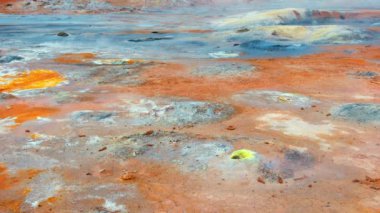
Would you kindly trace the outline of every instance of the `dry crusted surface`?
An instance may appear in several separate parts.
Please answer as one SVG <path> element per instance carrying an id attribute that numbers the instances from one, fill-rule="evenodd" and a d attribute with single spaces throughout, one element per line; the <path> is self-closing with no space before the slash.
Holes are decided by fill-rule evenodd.
<path id="1" fill-rule="evenodd" d="M 54 58 L 43 58 L 25 63 L 33 71 L 3 74 L 0 78 L 0 212 L 379 212 L 380 144 L 379 126 L 380 118 L 380 47 L 376 45 L 340 45 L 323 47 L 320 52 L 300 55 L 296 57 L 207 59 L 140 60 L 104 59 L 96 52 L 74 52 L 61 54 Z M 227 64 L 227 76 L 214 68 L 213 64 L 221 69 Z M 198 34 L 211 33 L 206 29 L 192 32 Z M 231 155 L 235 150 L 241 150 L 239 157 Z"/>

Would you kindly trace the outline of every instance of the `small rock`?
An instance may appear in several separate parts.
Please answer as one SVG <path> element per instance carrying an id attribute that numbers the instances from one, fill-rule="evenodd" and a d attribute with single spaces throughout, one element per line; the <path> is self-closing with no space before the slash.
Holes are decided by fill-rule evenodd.
<path id="1" fill-rule="evenodd" d="M 128 171 L 124 173 L 121 177 L 122 180 L 126 181 L 136 179 L 136 172 L 130 172 Z"/>
<path id="2" fill-rule="evenodd" d="M 250 31 L 248 28 L 242 28 L 236 31 L 238 33 L 242 33 Z"/>
<path id="3" fill-rule="evenodd" d="M 226 129 L 231 131 L 236 129 L 236 127 L 230 125 L 230 127 L 229 125 Z"/>
<path id="4" fill-rule="evenodd" d="M 260 177 L 258 177 L 257 180 L 257 182 L 264 184 L 265 184 L 265 182 L 264 178 Z"/>
<path id="5" fill-rule="evenodd" d="M 107 147 L 104 147 L 98 150 L 100 152 L 107 150 Z"/>
<path id="6" fill-rule="evenodd" d="M 155 132 L 152 130 L 150 130 L 146 132 L 145 131 L 144 135 L 148 136 L 153 134 Z"/>
<path id="7" fill-rule="evenodd" d="M 307 178 L 308 177 L 304 175 L 304 176 L 292 179 L 295 181 L 298 181 L 303 180 Z"/>
<path id="8" fill-rule="evenodd" d="M 57 33 L 57 36 L 63 37 L 67 37 L 70 35 L 68 33 L 64 32 L 61 32 Z"/>
<path id="9" fill-rule="evenodd" d="M 170 40 L 174 38 L 171 37 L 158 37 L 154 38 L 148 38 L 134 39 L 127 40 L 130 42 L 136 42 L 134 43 L 145 42 L 155 41 L 164 40 Z"/>
<path id="10" fill-rule="evenodd" d="M 283 180 L 281 177 L 278 177 L 278 183 L 283 184 L 284 181 Z"/>

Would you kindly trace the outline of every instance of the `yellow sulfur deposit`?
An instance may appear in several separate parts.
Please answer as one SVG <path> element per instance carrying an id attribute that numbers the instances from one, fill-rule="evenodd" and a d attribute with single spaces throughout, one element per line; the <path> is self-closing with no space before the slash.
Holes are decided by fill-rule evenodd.
<path id="1" fill-rule="evenodd" d="M 30 137 L 32 138 L 30 139 L 36 140 L 42 138 L 42 135 L 38 133 L 33 133 Z"/>
<path id="2" fill-rule="evenodd" d="M 284 103 L 289 101 L 289 99 L 285 97 L 281 96 L 279 96 L 278 99 L 278 101 Z"/>
<path id="3" fill-rule="evenodd" d="M 230 157 L 232 159 L 252 159 L 256 158 L 256 153 L 250 150 L 244 149 L 239 149 L 241 150 L 237 150 L 232 153 Z"/>
<path id="4" fill-rule="evenodd" d="M 19 90 L 40 89 L 57 86 L 60 83 L 64 81 L 64 77 L 59 73 L 55 71 L 50 70 L 46 70 L 40 69 L 42 70 L 32 70 L 28 72 L 24 72 L 20 74 L 13 76 L 6 76 L 0 77 L 0 92 L 10 92 Z"/>

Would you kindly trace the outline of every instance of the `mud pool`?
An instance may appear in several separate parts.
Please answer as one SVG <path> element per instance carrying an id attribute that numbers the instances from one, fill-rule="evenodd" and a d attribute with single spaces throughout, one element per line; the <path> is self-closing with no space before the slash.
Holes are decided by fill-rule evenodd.
<path id="1" fill-rule="evenodd" d="M 117 1 L 107 4 L 88 4 L 79 8 L 53 5 L 39 1 L 24 5 L 5 0 L 0 16 L 0 212 L 257 212 L 380 212 L 380 9 L 380 4 L 375 2 L 368 8 L 331 3 L 333 10 L 317 4 L 293 8 L 285 3 L 259 7 L 252 5 L 221 8 L 211 6 L 157 9 L 149 8 L 132 9 Z"/>

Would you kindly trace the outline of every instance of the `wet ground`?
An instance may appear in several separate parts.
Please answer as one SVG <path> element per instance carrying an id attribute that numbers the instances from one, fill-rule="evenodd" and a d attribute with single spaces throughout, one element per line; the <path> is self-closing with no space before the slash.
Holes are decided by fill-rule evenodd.
<path id="1" fill-rule="evenodd" d="M 380 206 L 380 47 L 380 10 L 267 9 L 237 8 L 229 10 L 216 10 L 212 14 L 206 9 L 163 10 L 91 14 L 0 15 L 0 212 L 380 212 Z"/>

